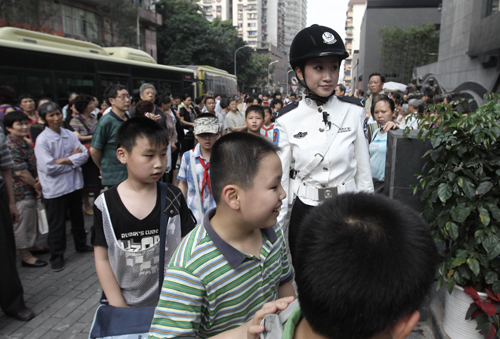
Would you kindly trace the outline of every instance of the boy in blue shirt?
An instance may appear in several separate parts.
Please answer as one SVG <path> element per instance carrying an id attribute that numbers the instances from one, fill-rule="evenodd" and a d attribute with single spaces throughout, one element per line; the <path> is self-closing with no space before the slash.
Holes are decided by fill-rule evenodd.
<path id="1" fill-rule="evenodd" d="M 212 191 L 210 179 L 210 160 L 212 148 L 219 135 L 219 120 L 213 114 L 205 113 L 194 119 L 194 134 L 198 144 L 191 150 L 185 152 L 182 157 L 178 175 L 179 184 L 178 185 L 187 201 L 188 206 L 196 219 L 199 225 L 202 221 L 205 213 L 216 206 Z"/>

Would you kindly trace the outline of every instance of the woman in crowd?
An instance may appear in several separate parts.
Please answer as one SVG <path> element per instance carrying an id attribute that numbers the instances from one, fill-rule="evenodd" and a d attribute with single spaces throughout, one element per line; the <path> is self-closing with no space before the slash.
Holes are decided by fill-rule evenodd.
<path id="1" fill-rule="evenodd" d="M 45 128 L 45 124 L 41 118 L 39 117 L 38 121 L 30 127 L 30 135 L 32 142 L 32 147 L 34 147 L 36 140 L 38 136 Z M 47 102 L 51 102 L 52 101 L 48 98 L 41 98 L 40 100 L 39 98 L 37 105 L 37 109 L 39 109 L 43 104 Z"/>
<path id="2" fill-rule="evenodd" d="M 94 130 L 97 124 L 97 117 L 90 115 L 95 109 L 95 102 L 92 96 L 84 94 L 79 94 L 69 106 L 74 108 L 78 114 L 70 120 L 70 125 L 81 143 L 86 147 L 86 151 L 89 150 Z M 82 167 L 84 185 L 82 193 L 84 204 L 84 212 L 88 215 L 93 215 L 93 209 L 89 199 L 89 193 L 93 192 L 95 197 L 97 197 L 101 188 L 101 183 L 99 177 L 100 173 L 98 168 L 90 156 L 88 160 Z"/>
<path id="3" fill-rule="evenodd" d="M 182 106 L 179 110 L 180 121 L 183 125 L 184 129 L 188 131 L 185 133 L 182 146 L 182 152 L 184 152 L 193 149 L 194 145 L 194 136 L 193 132 L 194 126 L 194 120 L 196 117 L 196 113 L 192 106 L 192 99 L 189 94 L 185 94 L 182 99 Z"/>
<path id="4" fill-rule="evenodd" d="M 30 94 L 24 93 L 26 94 L 21 94 L 19 98 L 19 106 L 28 117 L 30 126 L 38 122 L 38 114 L 36 110 L 35 103 L 35 102 Z"/>
<path id="5" fill-rule="evenodd" d="M 395 102 L 386 95 L 377 95 L 374 99 L 371 109 L 371 113 L 374 119 L 380 127 L 375 130 L 370 141 L 369 149 L 370 155 L 370 163 L 375 193 L 382 193 L 384 188 L 386 155 L 387 151 L 387 133 L 389 130 L 398 128 L 398 126 L 393 120 L 394 116 Z"/>
<path id="6" fill-rule="evenodd" d="M 171 169 L 166 175 L 165 181 L 169 183 L 173 183 L 173 177 L 175 166 L 177 162 L 179 151 L 178 152 L 179 147 L 178 138 L 176 128 L 177 118 L 175 114 L 171 108 L 171 100 L 170 96 L 165 94 L 161 96 L 157 99 L 157 106 L 161 108 L 165 113 L 167 129 L 168 129 L 169 139 L 171 150 Z"/>

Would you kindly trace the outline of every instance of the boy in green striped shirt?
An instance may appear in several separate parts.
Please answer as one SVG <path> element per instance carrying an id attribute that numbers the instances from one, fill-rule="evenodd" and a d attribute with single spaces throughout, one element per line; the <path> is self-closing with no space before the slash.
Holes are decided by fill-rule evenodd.
<path id="1" fill-rule="evenodd" d="M 179 245 L 166 273 L 160 298 L 150 330 L 149 338 L 245 338 L 249 332 L 256 334 L 264 330 L 259 324 L 264 314 L 284 309 L 294 300 L 295 294 L 292 284 L 293 271 L 289 263 L 281 230 L 276 222 L 285 193 L 281 185 L 282 168 L 275 145 L 260 137 L 245 133 L 232 133 L 221 138 L 213 146 L 211 161 L 211 178 L 212 192 L 218 207 L 206 214 L 203 223 L 194 229 Z"/>

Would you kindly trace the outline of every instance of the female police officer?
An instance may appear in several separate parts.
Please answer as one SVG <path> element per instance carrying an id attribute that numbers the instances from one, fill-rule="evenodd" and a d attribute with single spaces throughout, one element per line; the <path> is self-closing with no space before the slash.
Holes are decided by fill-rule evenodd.
<path id="1" fill-rule="evenodd" d="M 306 212 L 329 197 L 346 192 L 373 191 L 368 149 L 362 126 L 365 116 L 363 102 L 358 99 L 347 97 L 334 97 L 334 90 L 338 80 L 341 61 L 349 55 L 340 36 L 333 30 L 327 27 L 313 25 L 299 32 L 293 40 L 290 51 L 290 63 L 306 93 L 305 99 L 295 109 L 278 118 L 274 132 L 274 141 L 281 149 L 280 153 L 283 169 L 282 186 L 288 194 L 282 208 L 278 221 L 283 228 L 290 209 L 288 203 L 292 203 L 289 231 L 289 244 L 293 255 L 296 228 L 304 218 Z"/>

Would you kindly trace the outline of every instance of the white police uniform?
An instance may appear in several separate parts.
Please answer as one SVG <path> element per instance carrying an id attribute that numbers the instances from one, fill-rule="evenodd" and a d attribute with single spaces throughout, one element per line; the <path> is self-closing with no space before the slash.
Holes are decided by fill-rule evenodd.
<path id="1" fill-rule="evenodd" d="M 311 206 L 317 206 L 326 198 L 346 192 L 368 191 L 373 193 L 373 188 L 368 147 L 364 134 L 362 124 L 365 118 L 365 111 L 363 107 L 340 100 L 332 95 L 325 104 L 318 106 L 316 102 L 310 99 L 303 99 L 296 109 L 279 118 L 275 124 L 274 141 L 281 149 L 279 155 L 282 163 L 283 173 L 282 184 L 287 196 L 283 202 L 278 222 L 283 227 L 290 208 L 289 206 L 293 201 L 295 195 L 305 204 Z M 338 132 L 321 162 L 304 178 L 300 178 L 295 174 L 306 168 L 325 145 L 331 128 L 331 124 L 336 124 L 339 128 Z M 342 123 L 338 121 L 339 116 L 344 116 Z M 329 115 L 324 118 L 324 111 Z"/>

